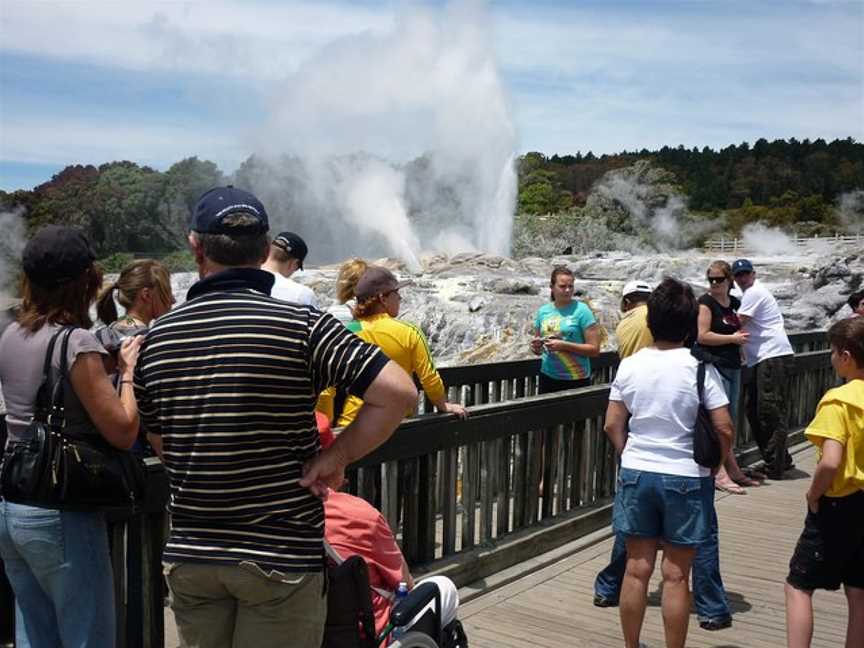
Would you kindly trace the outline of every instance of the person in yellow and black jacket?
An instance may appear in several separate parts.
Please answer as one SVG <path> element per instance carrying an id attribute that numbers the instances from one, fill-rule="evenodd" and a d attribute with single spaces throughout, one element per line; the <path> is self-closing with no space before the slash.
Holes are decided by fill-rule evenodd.
<path id="1" fill-rule="evenodd" d="M 413 324 L 397 319 L 401 303 L 400 290 L 412 282 L 399 281 L 391 271 L 381 266 L 370 266 L 360 259 L 353 259 L 345 264 L 340 271 L 337 289 L 340 302 L 356 301 L 353 310 L 354 320 L 347 322 L 346 326 L 366 342 L 377 345 L 388 357 L 410 374 L 416 375 L 427 397 L 439 411 L 452 413 L 461 418 L 466 418 L 469 414 L 463 406 L 447 401 L 444 384 L 435 367 L 427 341 L 421 330 Z M 344 397 L 331 388 L 323 393 L 319 399 L 317 409 L 329 417 L 335 426 L 343 427 L 353 421 L 363 401 L 353 396 Z"/>

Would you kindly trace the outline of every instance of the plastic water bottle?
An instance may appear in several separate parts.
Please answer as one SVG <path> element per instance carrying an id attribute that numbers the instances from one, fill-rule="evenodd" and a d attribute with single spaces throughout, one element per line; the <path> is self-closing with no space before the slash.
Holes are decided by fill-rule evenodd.
<path id="1" fill-rule="evenodd" d="M 407 597 L 408 593 L 408 587 L 407 582 L 400 582 L 395 593 L 393 604 L 394 609 L 401 601 Z M 402 627 L 395 627 L 391 633 L 391 641 L 396 641 L 406 634 L 406 630 L 403 625 Z"/>

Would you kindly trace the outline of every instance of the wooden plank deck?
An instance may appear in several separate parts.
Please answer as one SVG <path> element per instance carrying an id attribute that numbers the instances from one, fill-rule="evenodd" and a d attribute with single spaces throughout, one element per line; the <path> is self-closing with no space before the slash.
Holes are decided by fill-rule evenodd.
<path id="1" fill-rule="evenodd" d="M 708 633 L 699 628 L 694 613 L 691 617 L 687 646 L 709 648 L 782 648 L 785 644 L 785 609 L 783 587 L 789 560 L 802 527 L 805 513 L 804 495 L 815 463 L 815 450 L 809 448 L 796 455 L 795 478 L 748 489 L 748 495 L 724 495 L 716 500 L 720 524 L 721 571 L 734 613 L 733 628 Z M 522 648 L 534 646 L 592 648 L 623 646 L 617 608 L 599 609 L 592 605 L 594 577 L 607 563 L 612 543 L 609 539 L 465 604 L 459 610 L 472 648 Z M 842 592 L 817 592 L 814 598 L 815 618 L 814 648 L 835 648 L 843 645 L 847 612 Z M 651 648 L 665 646 L 657 586 L 659 575 L 658 560 L 641 639 Z"/>

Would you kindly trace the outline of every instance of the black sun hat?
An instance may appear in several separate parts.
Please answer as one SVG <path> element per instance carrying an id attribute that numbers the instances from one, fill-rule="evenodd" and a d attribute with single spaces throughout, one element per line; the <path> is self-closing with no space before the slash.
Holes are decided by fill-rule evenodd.
<path id="1" fill-rule="evenodd" d="M 35 284 L 46 287 L 56 286 L 75 279 L 95 262 L 96 256 L 87 238 L 79 231 L 69 227 L 56 225 L 49 225 L 40 229 L 25 246 L 22 258 L 23 269 L 28 279 Z"/>

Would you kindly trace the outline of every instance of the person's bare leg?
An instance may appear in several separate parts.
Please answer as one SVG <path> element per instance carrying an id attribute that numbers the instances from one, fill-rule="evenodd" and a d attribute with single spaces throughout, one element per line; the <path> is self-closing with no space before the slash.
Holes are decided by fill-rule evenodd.
<path id="1" fill-rule="evenodd" d="M 622 628 L 626 648 L 638 648 L 640 635 L 647 603 L 647 594 L 650 578 L 654 569 L 658 545 L 658 540 L 654 538 L 642 538 L 631 536 L 626 539 L 627 557 L 627 563 L 619 600 L 619 609 Z"/>
<path id="2" fill-rule="evenodd" d="M 845 586 L 845 590 L 848 606 L 848 621 L 845 648 L 859 648 L 864 645 L 864 589 L 853 587 Z"/>
<path id="3" fill-rule="evenodd" d="M 742 486 L 757 486 L 761 484 L 760 480 L 751 478 L 744 472 L 738 463 L 733 449 L 730 450 L 725 461 L 725 470 L 731 480 Z"/>
<path id="4" fill-rule="evenodd" d="M 690 607 L 689 584 L 689 576 L 692 563 L 696 551 L 695 547 L 689 547 L 665 543 L 661 568 L 663 579 L 662 612 L 667 648 L 684 648 L 688 631 Z"/>
<path id="5" fill-rule="evenodd" d="M 811 644 L 813 629 L 812 591 L 796 589 L 786 582 L 785 589 L 787 638 L 788 648 L 809 648 Z"/>

